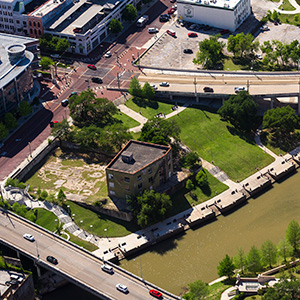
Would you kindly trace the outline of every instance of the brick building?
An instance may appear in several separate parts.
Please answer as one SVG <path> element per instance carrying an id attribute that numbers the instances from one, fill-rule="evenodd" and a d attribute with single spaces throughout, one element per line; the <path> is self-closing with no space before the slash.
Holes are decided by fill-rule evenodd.
<path id="1" fill-rule="evenodd" d="M 106 175 L 108 192 L 109 196 L 124 199 L 130 196 L 135 196 L 141 193 L 146 189 L 154 189 L 154 190 L 169 180 L 172 175 L 173 169 L 171 147 L 131 140 L 126 145 L 113 159 L 106 168 Z"/>

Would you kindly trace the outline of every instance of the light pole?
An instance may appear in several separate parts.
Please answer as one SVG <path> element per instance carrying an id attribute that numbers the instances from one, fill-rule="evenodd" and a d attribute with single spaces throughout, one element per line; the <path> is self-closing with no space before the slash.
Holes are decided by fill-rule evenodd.
<path id="1" fill-rule="evenodd" d="M 28 143 L 30 155 L 30 157 L 32 157 L 31 148 L 31 143 L 29 141 Z"/>
<path id="2" fill-rule="evenodd" d="M 196 77 L 194 77 L 194 82 L 193 82 L 195 86 L 195 96 L 197 96 L 197 84 Z"/>
<path id="3" fill-rule="evenodd" d="M 109 242 L 110 242 L 110 241 L 107 235 L 107 229 L 105 228 L 104 230 L 106 238 L 107 238 Z"/>
<path id="4" fill-rule="evenodd" d="M 259 155 L 257 155 L 257 161 L 256 168 L 258 171 L 258 161 Z"/>
<path id="5" fill-rule="evenodd" d="M 36 246 L 37 256 L 37 260 L 39 260 L 39 257 L 38 244 L 36 239 Z"/>
<path id="6" fill-rule="evenodd" d="M 73 213 L 72 216 L 72 221 L 74 221 L 75 217 L 75 213 Z"/>
<path id="7" fill-rule="evenodd" d="M 89 79 L 86 79 L 88 80 L 84 80 L 88 83 L 88 90 L 90 88 L 89 81 Z"/>
<path id="8" fill-rule="evenodd" d="M 144 281 L 143 277 L 142 268 L 141 255 L 140 258 L 140 271 L 142 280 Z"/>
<path id="9" fill-rule="evenodd" d="M 90 225 L 92 235 L 94 238 L 96 242 L 97 240 L 93 233 L 93 225 Z"/>
<path id="10" fill-rule="evenodd" d="M 67 205 L 68 211 L 69 216 L 70 214 L 70 205 Z"/>

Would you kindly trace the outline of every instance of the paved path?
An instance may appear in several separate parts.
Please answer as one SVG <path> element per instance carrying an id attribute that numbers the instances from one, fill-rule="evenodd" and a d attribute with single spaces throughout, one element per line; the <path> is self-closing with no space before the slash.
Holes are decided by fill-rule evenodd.
<path id="1" fill-rule="evenodd" d="M 229 288 L 222 293 L 220 300 L 228 300 L 233 298 L 234 296 L 229 297 L 228 294 L 229 293 L 232 291 L 233 291 L 237 288 L 235 287 L 231 287 Z"/>
<path id="2" fill-rule="evenodd" d="M 288 0 L 290 3 L 295 9 L 296 10 L 288 11 L 279 9 L 279 8 L 282 4 L 284 0 L 281 0 L 278 4 L 278 8 L 275 9 L 282 14 L 296 14 L 300 13 L 300 7 L 296 1 L 297 0 Z"/>

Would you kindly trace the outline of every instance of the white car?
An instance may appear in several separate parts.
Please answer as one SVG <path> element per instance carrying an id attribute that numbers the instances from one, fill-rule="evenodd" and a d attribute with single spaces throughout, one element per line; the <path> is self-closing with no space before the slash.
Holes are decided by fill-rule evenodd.
<path id="1" fill-rule="evenodd" d="M 266 25 L 263 26 L 259 28 L 261 29 L 259 30 L 264 31 L 268 31 L 269 29 L 270 28 Z"/>
<path id="2" fill-rule="evenodd" d="M 127 286 L 124 285 L 120 283 L 119 282 L 116 286 L 117 290 L 118 290 L 124 293 L 128 293 L 128 289 Z"/>
<path id="3" fill-rule="evenodd" d="M 158 87 L 154 84 L 153 84 L 150 86 L 154 89 L 152 90 L 157 90 Z"/>
<path id="4" fill-rule="evenodd" d="M 112 267 L 108 265 L 105 264 L 101 266 L 101 269 L 106 272 L 110 274 L 113 274 L 114 272 Z"/>
<path id="5" fill-rule="evenodd" d="M 245 87 L 235 87 L 234 89 L 235 93 L 237 93 L 241 91 L 247 91 L 247 88 Z"/>
<path id="6" fill-rule="evenodd" d="M 30 241 L 33 242 L 35 241 L 34 236 L 30 234 L 26 233 L 22 236 L 25 238 L 25 239 Z"/>
<path id="7" fill-rule="evenodd" d="M 169 85 L 169 83 L 167 82 L 161 82 L 159 85 L 163 87 L 168 87 Z"/>
<path id="8" fill-rule="evenodd" d="M 53 58 L 59 58 L 61 56 L 58 54 L 51 54 L 50 57 Z"/>
<path id="9" fill-rule="evenodd" d="M 148 33 L 157 33 L 158 31 L 158 29 L 156 28 L 149 28 L 148 31 Z"/>
<path id="10" fill-rule="evenodd" d="M 105 53 L 104 57 L 107 58 L 111 57 L 112 55 L 110 51 L 109 51 Z"/>
<path id="11" fill-rule="evenodd" d="M 260 54 L 256 54 L 255 56 L 258 60 L 262 60 L 263 58 L 264 57 Z"/>

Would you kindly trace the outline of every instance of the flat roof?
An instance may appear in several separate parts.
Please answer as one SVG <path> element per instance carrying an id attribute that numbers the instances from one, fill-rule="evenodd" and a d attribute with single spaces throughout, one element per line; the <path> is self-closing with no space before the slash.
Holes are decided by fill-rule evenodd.
<path id="1" fill-rule="evenodd" d="M 134 173 L 145 167 L 155 161 L 162 157 L 171 150 L 171 146 L 166 146 L 154 144 L 131 140 L 126 145 L 112 160 L 106 168 L 127 173 Z M 129 163 L 124 162 L 122 159 L 122 154 L 125 154 L 132 153 L 133 157 L 133 161 Z"/>
<path id="2" fill-rule="evenodd" d="M 21 44 L 25 45 L 29 42 L 36 41 L 36 39 L 29 38 L 18 36 L 9 35 L 2 33 L 0 35 L 0 89 L 4 87 L 9 83 L 28 67 L 31 63 L 34 57 L 33 53 L 26 50 L 24 58 L 16 65 L 11 64 L 8 54 L 7 50 L 5 48 L 10 45 L 16 44 Z"/>
<path id="3" fill-rule="evenodd" d="M 235 7 L 241 0 L 178 0 L 178 3 L 183 3 L 196 5 L 214 8 L 234 9 Z"/>
<path id="4" fill-rule="evenodd" d="M 50 12 L 57 8 L 59 6 L 63 4 L 63 1 L 57 0 L 50 0 L 48 1 L 30 13 L 28 14 L 31 16 L 41 16 L 41 17 L 48 14 Z"/>

